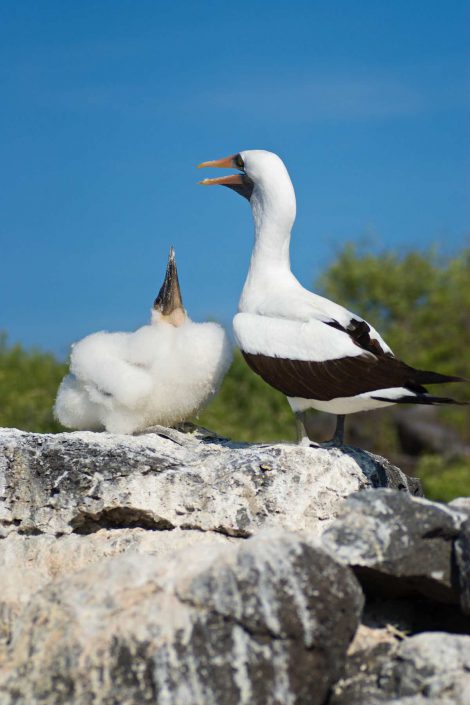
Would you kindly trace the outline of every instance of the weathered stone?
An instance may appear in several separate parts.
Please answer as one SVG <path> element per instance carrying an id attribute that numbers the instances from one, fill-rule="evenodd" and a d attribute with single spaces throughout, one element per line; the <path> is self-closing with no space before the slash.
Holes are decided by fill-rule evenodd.
<path id="1" fill-rule="evenodd" d="M 396 643 L 374 645 L 371 649 L 353 653 L 348 659 L 345 673 L 341 680 L 335 685 L 329 705 L 409 705 L 467 705 L 470 701 L 470 637 L 436 632 L 425 632 Z"/>
<path id="2" fill-rule="evenodd" d="M 378 687 L 381 670 L 389 661 L 396 648 L 396 641 L 382 640 L 377 636 L 378 643 L 370 644 L 367 648 L 353 651 L 347 658 L 345 670 L 342 677 L 335 685 L 328 705 L 373 705 L 387 699 L 387 694 Z"/>
<path id="3" fill-rule="evenodd" d="M 458 572 L 458 580 L 460 591 L 460 603 L 462 611 L 470 617 L 470 518 L 467 518 L 461 529 L 459 536 L 455 543 L 455 553 Z"/>
<path id="4" fill-rule="evenodd" d="M 398 646 L 393 662 L 383 666 L 380 677 L 380 684 L 383 689 L 389 690 L 394 697 L 400 697 L 416 695 L 423 695 L 436 702 L 440 702 L 439 698 L 444 697 L 462 705 L 470 701 L 470 637 L 436 632 L 431 634 L 425 632 L 405 640 Z"/>
<path id="5" fill-rule="evenodd" d="M 470 497 L 458 497 L 451 501 L 450 501 L 448 506 L 461 512 L 465 513 L 470 516 Z"/>
<path id="6" fill-rule="evenodd" d="M 469 637 L 431 631 L 470 633 L 470 505 L 467 497 L 445 505 L 414 498 L 420 487 L 384 460 L 355 449 L 308 449 L 287 444 L 263 445 L 234 444 L 209 432 L 156 428 L 156 432 L 135 437 L 88 433 L 43 435 L 0 430 L 0 548 L 0 705 L 236 705 L 326 705 L 468 705 L 470 672 Z M 363 598 L 356 579 L 347 566 L 353 567 L 369 598 L 355 637 Z"/>
<path id="7" fill-rule="evenodd" d="M 450 509 L 445 505 L 410 496 L 391 490 L 379 489 L 357 493 L 347 499 L 340 516 L 323 534 L 323 542 L 339 560 L 353 567 L 357 575 L 368 591 L 385 595 L 400 595 L 418 593 L 439 601 L 458 604 L 459 596 L 453 553 L 453 541 L 458 536 L 466 515 Z"/>
<path id="8" fill-rule="evenodd" d="M 10 638 L 20 609 L 35 592 L 52 580 L 71 574 L 87 565 L 129 550 L 157 556 L 160 561 L 186 545 L 228 542 L 251 535 L 264 526 L 279 526 L 295 530 L 316 532 L 334 518 L 343 500 L 350 492 L 367 487 L 386 485 L 416 492 L 415 484 L 385 460 L 355 449 L 333 450 L 300 448 L 289 444 L 270 446 L 231 443 L 201 429 L 186 433 L 173 429 L 156 428 L 156 432 L 133 437 L 102 433 L 30 434 L 8 429 L 0 431 L 0 538 L 0 605 L 0 661 Z"/>
<path id="9" fill-rule="evenodd" d="M 39 435 L 8 429 L 0 432 L 0 530 L 6 535 L 12 531 L 28 534 L 89 534 L 101 528 L 121 528 L 138 527 L 159 530 L 177 527 L 220 532 L 230 535 L 247 537 L 264 525 L 281 526 L 289 529 L 311 531 L 335 517 L 342 500 L 352 492 L 368 487 L 388 486 L 415 492 L 417 487 L 384 459 L 351 448 L 339 449 L 304 448 L 290 444 L 268 445 L 233 444 L 226 440 L 200 433 L 190 434 L 168 429 L 162 431 L 167 437 L 153 433 L 134 437 L 88 432 Z"/>
<path id="10" fill-rule="evenodd" d="M 91 705 L 146 705 L 280 705 L 322 705 L 332 684 L 341 674 L 348 645 L 358 624 L 363 598 L 358 584 L 351 571 L 337 563 L 322 549 L 306 543 L 294 535 L 272 530 L 233 545 L 192 548 L 162 564 L 131 552 L 96 563 L 69 578 L 53 582 L 35 595 L 23 613 L 14 634 L 0 689 L 0 705 Z"/>
<path id="11" fill-rule="evenodd" d="M 73 534 L 56 537 L 49 535 L 26 536 L 11 532 L 0 544 L 0 661 L 13 632 L 15 620 L 21 610 L 30 600 L 33 594 L 53 580 L 71 575 L 90 564 L 99 562 L 109 557 L 129 551 L 140 553 L 143 561 L 149 555 L 160 565 L 176 552 L 187 546 L 200 546 L 201 550 L 214 544 L 227 544 L 237 540 L 214 532 L 203 533 L 178 529 L 171 531 L 149 531 L 141 528 L 107 530 L 103 529 L 86 536 Z"/>

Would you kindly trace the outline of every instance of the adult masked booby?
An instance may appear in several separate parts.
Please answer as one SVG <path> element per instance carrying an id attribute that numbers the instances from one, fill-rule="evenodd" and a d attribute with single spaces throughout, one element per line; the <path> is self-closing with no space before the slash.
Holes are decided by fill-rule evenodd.
<path id="1" fill-rule="evenodd" d="M 133 332 L 97 332 L 72 345 L 70 373 L 60 384 L 54 409 L 55 417 L 66 427 L 82 430 L 105 430 L 116 433 L 132 433 L 156 425 L 169 426 L 189 418 L 201 409 L 216 392 L 231 362 L 231 346 L 223 328 L 214 322 L 195 323 L 190 320 L 183 305 L 173 248 L 171 248 L 164 281 L 152 309 L 150 325 L 146 325 Z"/>
<path id="2" fill-rule="evenodd" d="M 417 370 L 398 359 L 376 330 L 362 318 L 339 305 L 304 288 L 291 272 L 289 252 L 290 235 L 296 214 L 295 192 L 285 165 L 276 154 L 262 150 L 248 150 L 223 159 L 201 163 L 199 167 L 236 168 L 240 173 L 200 181 L 204 185 L 225 185 L 248 199 L 251 205 L 254 223 L 255 241 L 248 274 L 233 324 L 236 340 L 248 365 L 269 384 L 286 395 L 295 415 L 299 442 L 309 443 L 306 427 L 306 413 L 311 408 L 338 415 L 336 430 L 330 445 L 342 444 L 344 436 L 344 418 L 346 414 L 389 406 L 398 403 L 439 404 L 460 403 L 450 398 L 433 396 L 423 385 L 464 380 L 460 378 L 427 371 Z"/>

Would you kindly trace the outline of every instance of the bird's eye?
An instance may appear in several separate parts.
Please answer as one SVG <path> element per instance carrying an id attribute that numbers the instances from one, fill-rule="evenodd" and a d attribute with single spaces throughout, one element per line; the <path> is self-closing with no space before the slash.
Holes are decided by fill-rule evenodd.
<path id="1" fill-rule="evenodd" d="M 235 158 L 235 163 L 236 167 L 240 169 L 244 169 L 244 162 L 240 155 L 238 154 Z"/>

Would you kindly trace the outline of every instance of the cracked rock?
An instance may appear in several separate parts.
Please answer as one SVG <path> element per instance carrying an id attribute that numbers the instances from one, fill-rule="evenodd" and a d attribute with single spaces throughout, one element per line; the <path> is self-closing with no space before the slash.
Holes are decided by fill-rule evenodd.
<path id="1" fill-rule="evenodd" d="M 358 652 L 348 659 L 345 675 L 334 687 L 329 705 L 467 705 L 470 701 L 470 637 L 439 632 L 424 632 L 400 642 L 375 645 L 368 651 Z"/>
<path id="2" fill-rule="evenodd" d="M 350 642 L 357 627 L 363 603 L 362 593 L 352 571 L 333 560 L 326 551 L 284 531 L 267 530 L 242 543 L 193 547 L 161 564 L 131 551 L 96 563 L 70 577 L 50 583 L 33 597 L 16 625 L 0 687 L 0 705 L 71 705 L 120 705 L 138 703 L 142 705 L 322 705 L 333 682 L 340 676 Z"/>
<path id="3" fill-rule="evenodd" d="M 323 534 L 323 543 L 342 562 L 353 567 L 361 582 L 370 593 L 396 596 L 420 594 L 435 600 L 451 604 L 459 603 L 459 590 L 453 552 L 453 542 L 458 536 L 467 515 L 445 505 L 384 489 L 353 494 L 348 498 L 339 517 Z"/>

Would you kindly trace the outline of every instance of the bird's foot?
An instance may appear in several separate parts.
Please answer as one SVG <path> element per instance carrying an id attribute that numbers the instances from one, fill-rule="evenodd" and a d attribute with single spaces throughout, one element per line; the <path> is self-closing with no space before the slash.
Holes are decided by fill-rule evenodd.
<path id="1" fill-rule="evenodd" d="M 340 448 L 345 445 L 342 439 L 337 439 L 333 438 L 328 441 L 326 441 L 315 444 L 317 448 L 318 447 L 327 449 L 330 448 Z"/>

